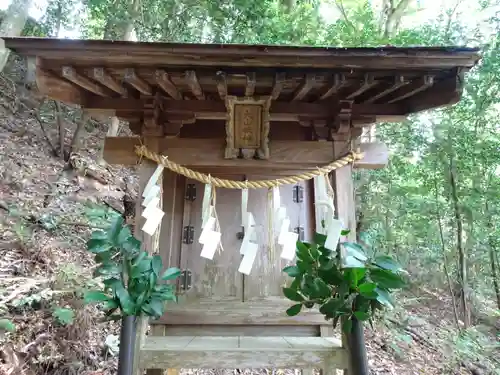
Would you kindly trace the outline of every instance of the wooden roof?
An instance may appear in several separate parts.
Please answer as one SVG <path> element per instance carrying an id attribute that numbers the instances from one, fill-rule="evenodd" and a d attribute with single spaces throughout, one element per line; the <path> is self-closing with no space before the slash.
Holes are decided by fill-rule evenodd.
<path id="1" fill-rule="evenodd" d="M 218 122 L 221 128 L 226 113 L 224 102 L 226 95 L 248 96 L 271 95 L 273 100 L 271 107 L 271 134 L 275 123 L 313 123 L 315 127 L 323 127 L 336 118 L 348 101 L 353 127 L 401 116 L 423 110 L 454 103 L 460 98 L 464 73 L 476 64 L 479 58 L 478 49 L 449 47 L 424 47 L 402 48 L 393 47 L 363 48 L 297 47 L 287 46 L 153 43 L 26 38 L 4 38 L 5 46 L 21 55 L 33 57 L 39 89 L 50 97 L 98 111 L 107 111 L 129 121 L 132 130 L 139 132 L 145 111 L 151 110 L 159 99 L 166 133 L 175 133 L 180 129 L 172 125 L 207 121 Z"/>

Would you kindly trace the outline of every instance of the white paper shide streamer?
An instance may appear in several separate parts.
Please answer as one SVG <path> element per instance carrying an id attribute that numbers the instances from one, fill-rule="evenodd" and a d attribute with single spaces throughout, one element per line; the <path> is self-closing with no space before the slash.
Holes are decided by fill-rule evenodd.
<path id="1" fill-rule="evenodd" d="M 335 212 L 333 196 L 328 192 L 331 188 L 328 184 L 326 176 L 318 176 L 314 178 L 314 187 L 315 203 L 316 207 L 315 211 L 316 215 L 316 232 L 322 234 L 326 235 L 331 221 L 334 216 Z M 324 222 L 324 226 L 322 225 Z"/>
<path id="2" fill-rule="evenodd" d="M 240 254 L 243 255 L 238 271 L 246 275 L 250 275 L 251 270 L 255 261 L 259 246 L 256 242 L 256 226 L 255 219 L 252 213 L 247 211 L 248 205 L 248 189 L 242 189 L 242 224 L 244 235 L 240 249 Z"/>
<path id="3" fill-rule="evenodd" d="M 205 187 L 202 205 L 202 231 L 200 236 L 198 242 L 203 245 L 200 256 L 204 258 L 212 260 L 221 240 L 221 232 L 215 229 L 217 221 L 215 214 L 215 208 L 212 200 L 213 194 L 212 190 L 213 188 L 211 184 L 206 184 Z"/>
<path id="4" fill-rule="evenodd" d="M 151 236 L 153 236 L 159 226 L 164 215 L 164 212 L 159 208 L 161 188 L 158 184 L 158 181 L 164 169 L 163 165 L 158 165 L 155 171 L 148 181 L 142 195 L 144 199 L 141 205 L 146 208 L 143 210 L 142 215 L 146 220 L 142 228 L 144 232 Z"/>
<path id="5" fill-rule="evenodd" d="M 286 260 L 293 261 L 295 257 L 296 253 L 296 243 L 298 239 L 298 234 L 290 230 L 291 221 L 287 215 L 286 208 L 275 204 L 274 206 L 275 212 L 275 228 L 278 234 L 277 243 L 281 246 L 282 250 L 280 257 Z M 273 194 L 274 203 L 276 201 L 276 195 Z M 278 202 L 280 202 L 279 199 L 279 194 L 278 197 Z"/>

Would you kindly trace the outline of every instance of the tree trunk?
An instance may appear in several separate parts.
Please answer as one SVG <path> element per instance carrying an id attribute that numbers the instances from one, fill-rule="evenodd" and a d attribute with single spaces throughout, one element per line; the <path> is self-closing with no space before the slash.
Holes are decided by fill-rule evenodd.
<path id="1" fill-rule="evenodd" d="M 492 233 L 494 231 L 494 227 L 491 218 L 488 201 L 486 199 L 485 206 L 485 214 L 487 218 L 488 240 L 489 254 L 492 280 L 497 302 L 497 306 L 500 311 L 500 286 L 498 268 L 498 260 L 496 255 L 496 251 Z"/>
<path id="2" fill-rule="evenodd" d="M 57 5 L 56 16 L 55 31 L 55 35 L 52 36 L 58 38 L 60 31 L 61 27 L 62 9 L 62 5 L 60 1 L 58 1 Z"/>
<path id="3" fill-rule="evenodd" d="M 461 216 L 459 201 L 457 191 L 455 168 L 452 154 L 450 156 L 450 161 L 449 168 L 451 192 L 454 212 L 455 215 L 456 225 L 457 251 L 459 259 L 459 278 L 461 290 L 461 301 L 465 328 L 469 327 L 471 322 L 470 311 L 468 304 L 467 270 L 467 261 L 463 243 L 463 224 Z"/>
<path id="4" fill-rule="evenodd" d="M 438 188 L 436 178 L 434 178 L 435 195 L 436 215 L 439 230 L 440 238 L 442 249 L 443 263 L 443 267 L 449 290 L 452 300 L 454 316 L 458 331 L 461 330 L 460 321 L 457 309 L 457 305 L 454 291 L 453 290 L 453 286 L 447 264 L 446 250 L 442 224 L 439 206 L 438 195 Z"/>
<path id="5" fill-rule="evenodd" d="M 77 122 L 77 126 L 73 135 L 70 146 L 69 154 L 71 157 L 71 154 L 77 151 L 78 151 L 80 144 L 80 139 L 83 132 L 85 128 L 85 126 L 89 117 L 87 112 L 83 109 L 81 119 Z"/>
<path id="6" fill-rule="evenodd" d="M 114 116 L 111 119 L 110 125 L 107 132 L 106 137 L 113 137 L 118 135 L 119 127 L 119 121 L 118 117 Z M 104 154 L 103 156 L 104 151 L 104 147 L 102 147 L 100 153 L 100 155 L 98 163 L 101 165 L 106 165 L 106 161 L 104 159 Z"/>
<path id="7" fill-rule="evenodd" d="M 133 40 L 134 33 L 135 23 L 139 16 L 139 14 L 140 0 L 131 0 L 131 2 L 129 10 L 129 19 L 125 27 L 123 36 L 123 40 L 128 41 Z"/>
<path id="8" fill-rule="evenodd" d="M 140 0 L 131 0 L 130 6 L 128 10 L 128 21 L 123 31 L 123 40 L 128 41 L 135 39 L 134 26 L 135 28 L 135 22 L 139 16 Z M 112 116 L 110 126 L 107 133 L 107 136 L 117 136 L 119 128 L 119 120 L 117 116 Z M 101 165 L 107 165 L 103 157 L 104 147 L 101 148 L 100 156 L 98 162 Z M 111 18 L 109 18 L 106 27 L 110 27 L 114 25 Z M 104 37 L 109 36 L 110 30 L 105 30 Z"/>
<path id="9" fill-rule="evenodd" d="M 64 121 L 62 117 L 62 110 L 59 102 L 54 100 L 55 110 L 55 115 L 56 123 L 58 128 L 59 140 L 59 154 L 60 158 L 67 161 L 65 158 L 65 132 Z"/>
<path id="10" fill-rule="evenodd" d="M 31 6 L 31 0 L 13 0 L 7 9 L 5 16 L 0 25 L 0 37 L 5 36 L 20 36 L 28 19 L 28 12 Z M 0 73 L 6 65 L 9 55 L 9 50 L 5 48 L 0 48 Z"/>
<path id="11" fill-rule="evenodd" d="M 385 21 L 383 27 L 383 31 L 382 35 L 385 39 L 389 38 L 394 35 L 398 28 L 401 23 L 401 20 L 410 4 L 412 0 L 401 0 L 394 6 L 394 0 L 389 0 L 385 2 L 382 12 L 386 13 L 385 14 Z M 384 17 L 381 18 L 384 19 Z"/>

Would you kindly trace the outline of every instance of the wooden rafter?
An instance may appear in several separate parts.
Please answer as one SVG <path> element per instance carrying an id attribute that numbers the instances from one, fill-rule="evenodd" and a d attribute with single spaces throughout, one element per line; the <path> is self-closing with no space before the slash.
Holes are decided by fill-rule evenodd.
<path id="1" fill-rule="evenodd" d="M 409 82 L 403 75 L 399 75 L 395 77 L 393 84 L 384 90 L 371 97 L 364 101 L 364 103 L 373 103 L 379 99 L 399 89 L 404 86 L 406 86 Z"/>
<path id="2" fill-rule="evenodd" d="M 127 90 L 110 75 L 103 67 L 97 67 L 92 70 L 92 78 L 98 82 L 112 90 L 117 93 L 123 96 L 127 95 Z"/>
<path id="3" fill-rule="evenodd" d="M 388 101 L 389 104 L 395 103 L 410 97 L 431 87 L 434 83 L 434 77 L 431 75 L 426 75 L 413 81 L 405 87 L 407 90 Z"/>
<path id="4" fill-rule="evenodd" d="M 50 71 L 45 70 L 41 65 L 39 59 L 37 58 L 35 63 L 36 69 L 36 81 L 37 87 L 40 91 L 42 93 L 52 98 L 68 104 L 72 103 L 80 105 L 85 105 L 88 92 L 80 86 L 68 80 L 64 79 Z M 98 94 L 95 98 L 102 98 Z"/>
<path id="5" fill-rule="evenodd" d="M 186 82 L 194 96 L 199 100 L 205 100 L 205 96 L 202 89 L 200 85 L 195 71 L 193 70 L 189 70 L 185 72 L 185 78 Z"/>
<path id="6" fill-rule="evenodd" d="M 358 96 L 370 89 L 380 83 L 374 79 L 373 75 L 369 74 L 366 74 L 362 83 L 360 87 L 345 98 L 348 100 L 352 100 L 356 98 Z"/>
<path id="7" fill-rule="evenodd" d="M 141 78 L 137 75 L 134 69 L 126 69 L 124 80 L 133 87 L 141 93 L 145 95 L 152 95 L 153 91 L 151 86 Z"/>
<path id="8" fill-rule="evenodd" d="M 105 89 L 105 88 L 85 77 L 76 72 L 74 68 L 70 66 L 62 66 L 62 76 L 76 85 L 77 85 L 100 96 L 106 97 L 109 96 L 109 91 Z"/>
<path id="9" fill-rule="evenodd" d="M 307 73 L 304 81 L 299 87 L 294 94 L 292 101 L 299 101 L 303 99 L 313 87 L 315 83 L 316 78 L 315 74 L 311 73 Z"/>
<path id="10" fill-rule="evenodd" d="M 323 100 L 328 98 L 334 94 L 335 94 L 342 88 L 347 85 L 347 80 L 344 74 L 335 74 L 333 78 L 333 82 L 329 89 L 322 94 L 319 99 L 319 100 Z"/>
<path id="11" fill-rule="evenodd" d="M 182 100 L 182 96 L 177 88 L 174 84 L 170 79 L 168 73 L 161 69 L 157 69 L 155 73 L 155 78 L 156 82 L 160 88 L 174 99 L 178 100 Z"/>
<path id="12" fill-rule="evenodd" d="M 247 97 L 251 97 L 254 95 L 256 83 L 256 73 L 254 72 L 250 72 L 246 74 L 246 81 L 245 96 Z"/>
<path id="13" fill-rule="evenodd" d="M 123 43 L 119 45 L 105 42 L 20 39 L 6 38 L 6 44 L 20 54 L 36 62 L 36 81 L 41 93 L 57 100 L 114 113 L 140 130 L 145 118 L 152 115 L 153 94 L 159 94 L 161 103 L 172 107 L 158 118 L 162 124 L 176 122 L 172 116 L 180 113 L 191 120 L 198 119 L 222 120 L 227 113 L 222 99 L 231 94 L 232 85 L 238 84 L 237 95 L 270 95 L 273 99 L 270 116 L 273 122 L 314 121 L 314 127 L 318 128 L 320 122 L 330 120 L 338 113 L 339 101 L 348 100 L 355 101 L 351 121 L 358 124 L 397 118 L 423 110 L 454 103 L 462 96 L 454 77 L 462 68 L 465 72 L 478 61 L 477 50 L 454 48 L 392 48 L 335 49 L 234 46 L 198 46 L 179 44 L 167 44 Z M 227 77 L 215 80 L 215 72 L 223 67 Z M 169 74 L 155 74 L 157 69 L 168 70 Z M 122 79 L 126 66 L 133 69 Z M 374 77 L 380 84 L 370 88 Z M 248 72 L 258 73 L 259 82 L 254 82 L 255 75 Z M 346 77 L 339 74 L 346 71 L 348 66 L 350 71 Z M 304 75 L 315 72 L 315 83 L 311 82 L 312 75 Z M 284 100 L 293 106 L 284 107 Z M 194 72 L 184 76 L 186 69 Z M 322 104 L 315 108 L 309 104 Z M 314 99 L 318 99 L 317 103 L 309 103 Z M 364 75 L 373 72 L 372 77 Z"/>
<path id="14" fill-rule="evenodd" d="M 216 74 L 216 78 L 217 90 L 221 99 L 221 100 L 225 100 L 227 95 L 227 83 L 226 76 L 225 72 L 219 70 Z"/>
<path id="15" fill-rule="evenodd" d="M 284 85 L 286 78 L 286 73 L 284 72 L 279 72 L 275 74 L 273 86 L 272 90 L 271 95 L 272 100 L 276 100 L 279 96 L 284 86 Z"/>
<path id="16" fill-rule="evenodd" d="M 412 96 L 406 101 L 404 101 L 404 105 L 407 106 L 409 112 L 413 113 L 431 108 L 435 108 L 447 105 L 455 104 L 459 101 L 462 95 L 464 83 L 464 72 L 458 69 L 456 74 L 445 79 L 433 83 L 431 92 L 424 90 Z"/>
<path id="17" fill-rule="evenodd" d="M 330 118 L 333 110 L 331 103 L 312 103 L 296 102 L 292 103 L 279 101 L 274 101 L 270 109 L 270 115 L 287 114 L 305 118 L 313 118 L 323 119 Z M 208 114 L 217 114 L 217 116 L 225 116 L 226 112 L 225 103 L 221 101 L 209 100 L 204 100 L 176 101 L 169 99 L 163 99 L 163 108 L 166 113 L 172 112 L 176 113 L 189 112 L 197 115 L 201 113 Z M 116 110 L 117 112 L 128 113 L 141 112 L 147 107 L 151 106 L 153 100 L 149 99 L 119 98 L 103 98 L 95 96 L 87 99 L 86 104 L 86 108 L 105 110 Z M 352 111 L 353 115 L 362 116 L 394 116 L 406 114 L 406 107 L 398 104 L 352 104 Z"/>

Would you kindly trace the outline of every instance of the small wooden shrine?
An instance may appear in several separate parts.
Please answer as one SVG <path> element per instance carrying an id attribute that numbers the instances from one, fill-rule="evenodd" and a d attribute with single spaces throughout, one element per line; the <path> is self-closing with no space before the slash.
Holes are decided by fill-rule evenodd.
<path id="1" fill-rule="evenodd" d="M 136 224 L 153 235 L 137 230 L 150 252 L 159 252 L 167 266 L 178 266 L 183 272 L 179 285 L 180 303 L 169 307 L 161 320 L 150 322 L 154 328 L 148 337 L 142 329 L 135 355 L 135 366 L 151 374 L 159 369 L 194 368 L 319 368 L 326 372 L 349 368 L 349 355 L 342 343 L 333 338 L 330 325 L 316 310 L 302 313 L 295 317 L 286 316 L 285 311 L 289 304 L 281 295 L 282 287 L 287 281 L 282 269 L 288 262 L 274 236 L 273 220 L 288 220 L 288 238 L 308 239 L 333 210 L 326 212 L 314 203 L 325 199 L 334 204 L 335 214 L 354 235 L 356 230 L 352 168 L 381 168 L 387 163 L 387 150 L 383 144 L 358 142 L 363 129 L 378 122 L 396 122 L 415 112 L 456 103 L 461 97 L 464 73 L 478 61 L 477 50 L 464 48 L 329 48 L 229 45 L 207 45 L 17 38 L 4 38 L 5 46 L 26 57 L 40 91 L 54 99 L 79 105 L 96 114 L 113 115 L 128 122 L 135 137 L 106 138 L 104 156 L 109 163 L 129 165 L 140 163 L 141 187 L 138 199 Z M 154 209 L 161 212 L 161 225 L 145 229 L 142 202 L 157 198 Z M 163 170 L 159 192 L 151 193 L 151 177 L 158 169 L 147 153 L 170 166 Z M 327 195 L 323 168 L 339 158 L 346 161 L 329 175 L 334 197 Z M 208 230 L 218 238 L 210 252 L 200 237 L 212 217 L 217 223 Z M 273 180 L 269 187 L 245 190 L 245 186 L 257 180 Z M 240 189 L 217 188 L 217 177 L 233 181 Z M 282 185 L 282 177 L 298 175 L 303 177 Z M 252 261 L 245 260 L 249 251 L 253 252 Z M 354 160 L 358 151 L 364 154 L 360 160 Z M 242 252 L 244 241 L 252 244 Z"/>

